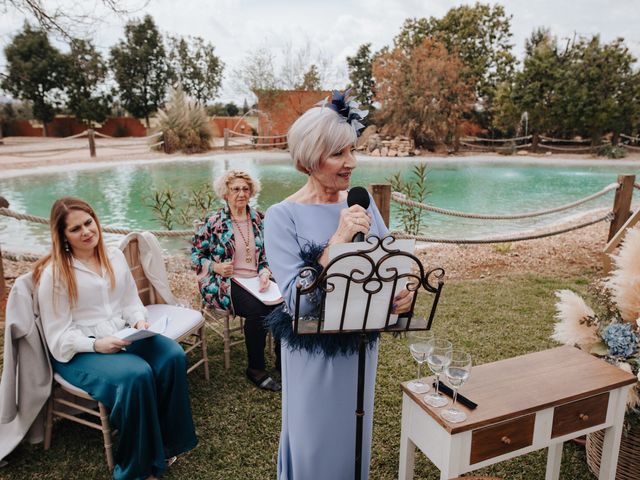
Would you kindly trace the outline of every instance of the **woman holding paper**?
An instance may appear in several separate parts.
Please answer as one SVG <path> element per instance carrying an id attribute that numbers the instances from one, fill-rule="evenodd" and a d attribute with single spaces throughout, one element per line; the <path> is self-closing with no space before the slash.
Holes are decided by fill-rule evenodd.
<path id="1" fill-rule="evenodd" d="M 268 290 L 272 283 L 264 249 L 263 234 L 263 214 L 249 206 L 250 199 L 260 191 L 260 183 L 243 170 L 229 170 L 216 180 L 214 187 L 216 194 L 225 201 L 225 206 L 209 216 L 192 241 L 192 261 L 198 277 L 199 288 L 204 304 L 213 308 L 230 311 L 245 318 L 244 333 L 248 359 L 247 377 L 259 388 L 280 392 L 281 386 L 267 373 L 264 353 L 267 331 L 264 325 L 264 319 L 273 309 L 275 305 L 268 305 L 256 297 Z M 279 346 L 276 350 L 276 369 L 279 364 Z"/>
<path id="2" fill-rule="evenodd" d="M 115 457 L 114 479 L 155 479 L 163 473 L 178 455 L 194 448 L 197 443 L 191 413 L 186 374 L 186 360 L 184 351 L 176 342 L 160 334 L 132 343 L 116 337 L 116 333 L 128 325 L 138 329 L 147 328 L 146 310 L 138 297 L 136 286 L 122 252 L 116 248 L 106 248 L 98 218 L 91 206 L 78 198 L 64 197 L 57 200 L 52 207 L 50 221 L 52 247 L 50 253 L 36 263 L 33 274 L 45 337 L 52 359 L 52 368 L 70 383 L 84 390 L 110 409 L 110 422 L 119 432 L 119 445 Z"/>
<path id="3" fill-rule="evenodd" d="M 295 308 L 296 285 L 300 278 L 298 274 L 303 267 L 312 266 L 319 272 L 327 264 L 330 245 L 350 242 L 356 233 L 385 236 L 387 229 L 372 198 L 368 209 L 358 205 L 347 206 L 347 191 L 356 162 L 354 151 L 361 119 L 368 113 L 357 109 L 357 104 L 335 90 L 330 101 L 324 101 L 304 113 L 291 127 L 288 133 L 289 148 L 296 169 L 307 175 L 307 182 L 302 188 L 283 201 L 268 209 L 265 220 L 265 240 L 267 255 L 275 279 L 285 299 L 284 306 L 277 309 L 267 319 L 269 326 L 282 343 L 282 375 L 283 389 L 282 422 L 278 461 L 278 478 L 282 480 L 349 479 L 355 475 L 354 456 L 356 389 L 359 339 L 357 334 L 323 335 L 296 335 L 292 328 L 292 313 Z M 374 390 L 378 350 L 377 337 L 371 335 L 366 362 L 362 479 L 368 478 L 371 449 Z M 301 298 L 300 316 L 317 316 L 319 306 L 314 295 Z M 411 296 L 406 290 L 394 298 L 394 313 L 404 313 L 411 308 Z"/>

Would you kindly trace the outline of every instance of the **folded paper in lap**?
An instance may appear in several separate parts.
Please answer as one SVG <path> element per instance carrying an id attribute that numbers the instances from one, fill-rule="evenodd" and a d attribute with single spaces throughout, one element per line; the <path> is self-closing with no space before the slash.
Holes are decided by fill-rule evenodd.
<path id="1" fill-rule="evenodd" d="M 156 321 L 152 323 L 148 329 L 125 328 L 113 334 L 115 337 L 132 342 L 164 333 L 166 330 L 169 319 L 165 314 Z"/>
<path id="2" fill-rule="evenodd" d="M 270 280 L 269 287 L 263 292 L 260 291 L 260 278 L 257 276 L 254 277 L 244 278 L 238 278 L 234 277 L 232 280 L 250 293 L 264 304 L 267 305 L 274 305 L 282 303 L 283 299 L 280 291 L 276 283 Z"/>

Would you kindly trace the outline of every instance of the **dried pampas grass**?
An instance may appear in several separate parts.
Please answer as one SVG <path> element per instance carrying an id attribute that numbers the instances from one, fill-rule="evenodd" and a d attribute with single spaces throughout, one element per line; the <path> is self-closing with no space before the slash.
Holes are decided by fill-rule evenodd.
<path id="1" fill-rule="evenodd" d="M 637 408 L 640 404 L 640 397 L 637 383 L 629 389 L 627 400 L 627 408 Z M 632 368 L 630 364 L 626 362 L 619 362 L 615 365 L 625 372 L 633 374 Z"/>
<path id="2" fill-rule="evenodd" d="M 607 280 L 607 285 L 613 293 L 613 299 L 617 305 L 623 319 L 628 322 L 634 322 L 640 315 L 640 228 L 635 228 L 629 230 L 626 234 L 623 244 L 618 254 L 613 257 L 616 268 Z"/>
<path id="3" fill-rule="evenodd" d="M 569 290 L 562 290 L 555 293 L 559 300 L 556 304 L 556 317 L 559 321 L 555 324 L 554 328 L 553 339 L 564 344 L 572 345 L 576 345 L 585 350 L 589 350 L 591 346 L 600 340 L 597 329 L 597 325 L 583 321 L 588 317 L 592 317 L 596 314 L 585 302 L 580 296 Z"/>

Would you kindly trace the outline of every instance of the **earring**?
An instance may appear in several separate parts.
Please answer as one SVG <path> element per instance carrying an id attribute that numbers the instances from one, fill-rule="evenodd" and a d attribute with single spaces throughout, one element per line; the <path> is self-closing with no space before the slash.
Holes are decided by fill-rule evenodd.
<path id="1" fill-rule="evenodd" d="M 65 252 L 70 252 L 70 249 L 68 241 L 65 238 L 64 243 L 64 248 Z"/>

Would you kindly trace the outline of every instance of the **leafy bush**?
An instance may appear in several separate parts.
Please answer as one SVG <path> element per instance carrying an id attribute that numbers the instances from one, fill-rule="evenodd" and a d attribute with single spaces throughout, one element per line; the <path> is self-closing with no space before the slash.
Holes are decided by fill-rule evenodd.
<path id="1" fill-rule="evenodd" d="M 626 157 L 627 151 L 622 147 L 612 145 L 604 145 L 599 148 L 597 152 L 598 156 L 606 157 L 612 159 L 618 159 Z"/>
<path id="2" fill-rule="evenodd" d="M 422 203 L 425 201 L 428 194 L 427 187 L 427 168 L 426 164 L 422 163 L 414 166 L 412 170 L 412 178 L 407 181 L 403 180 L 400 172 L 395 172 L 389 180 L 393 191 L 401 193 L 408 199 Z M 418 235 L 422 232 L 422 222 L 425 214 L 425 210 L 407 205 L 399 204 L 400 222 L 404 231 L 409 234 Z"/>
<path id="3" fill-rule="evenodd" d="M 189 99 L 179 84 L 172 92 L 169 101 L 164 109 L 159 110 L 157 131 L 162 131 L 164 135 L 165 150 L 168 154 L 177 151 L 181 151 L 185 153 L 197 153 L 207 151 L 212 134 L 206 110 L 203 106 Z"/>
<path id="4" fill-rule="evenodd" d="M 167 230 L 173 230 L 176 225 L 186 228 L 193 226 L 193 221 L 201 219 L 216 206 L 217 200 L 208 184 L 203 184 L 194 188 L 187 192 L 183 191 L 177 191 L 169 187 L 164 188 L 157 190 L 153 190 L 149 196 L 145 198 L 145 205 L 153 210 L 154 215 Z"/>

